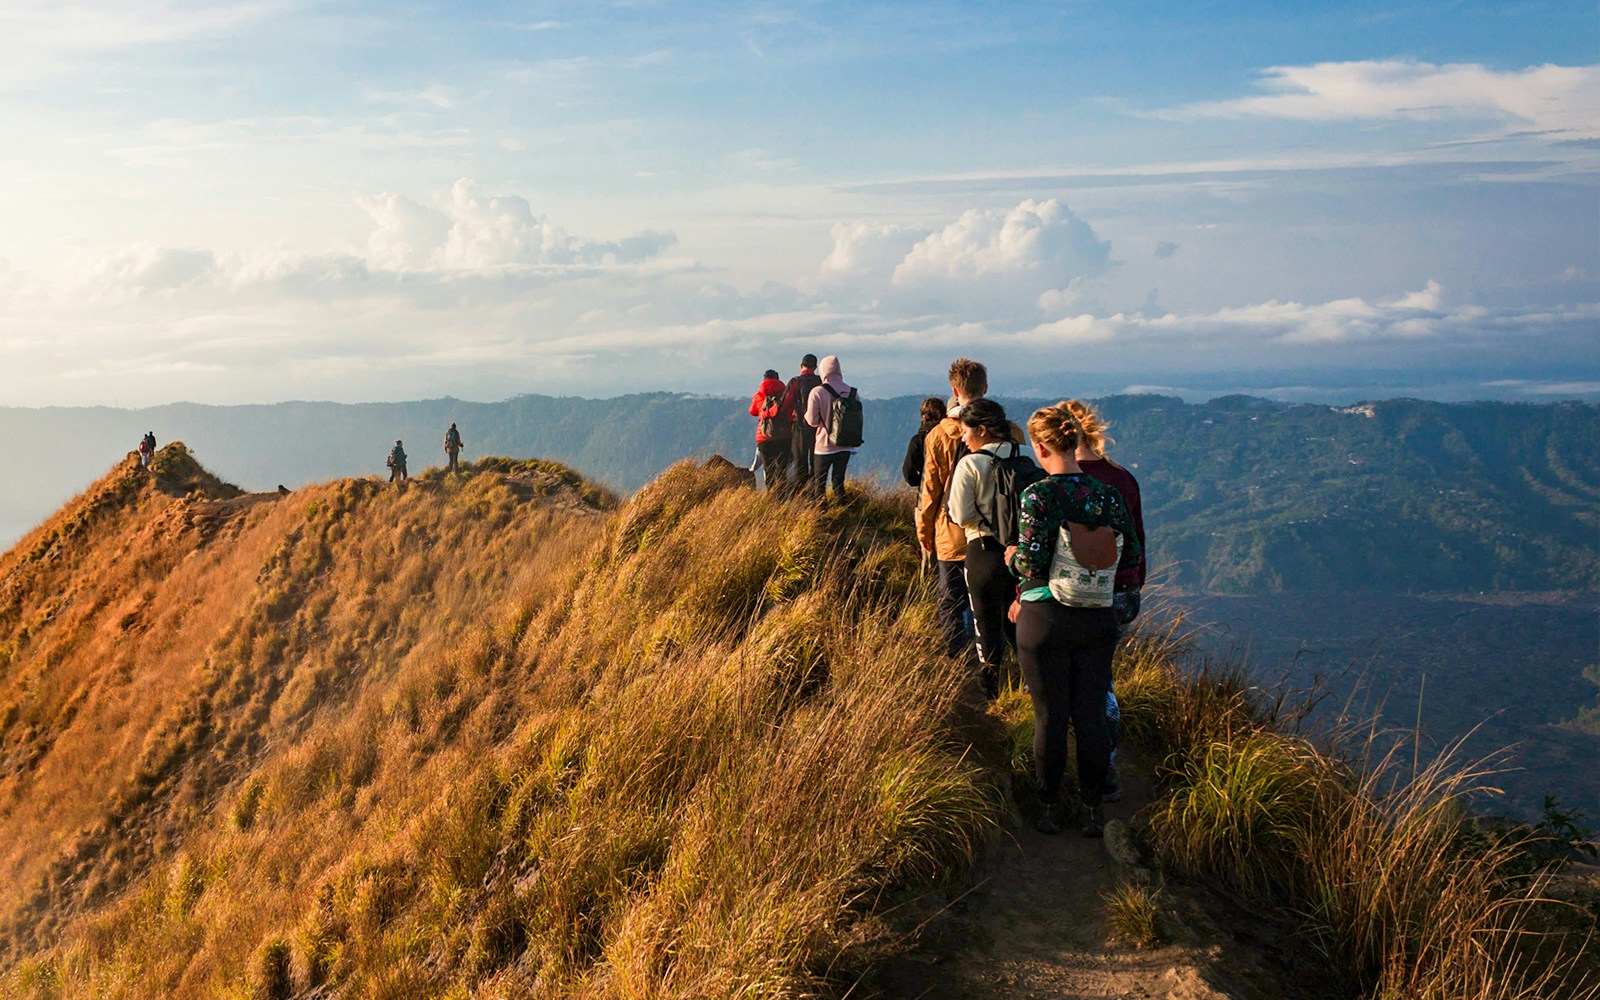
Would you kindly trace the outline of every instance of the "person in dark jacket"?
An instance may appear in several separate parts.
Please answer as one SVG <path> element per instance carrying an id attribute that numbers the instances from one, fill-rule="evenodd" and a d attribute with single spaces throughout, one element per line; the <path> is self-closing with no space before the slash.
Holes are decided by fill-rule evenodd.
<path id="1" fill-rule="evenodd" d="M 791 443 L 796 493 L 809 490 L 820 494 L 823 483 L 815 477 L 815 428 L 806 421 L 806 411 L 811 392 L 821 384 L 822 379 L 816 372 L 818 361 L 815 355 L 807 353 L 801 360 L 801 372 L 789 380 L 784 393 L 781 413 L 791 424 Z"/>
<path id="2" fill-rule="evenodd" d="M 407 480 L 407 470 L 406 465 L 407 457 L 401 441 L 397 439 L 387 459 L 387 464 L 391 472 L 390 482 L 403 482 Z"/>
<path id="3" fill-rule="evenodd" d="M 779 378 L 777 370 L 769 369 L 764 372 L 763 380 L 753 395 L 749 411 L 757 420 L 755 439 L 761 459 L 766 488 L 771 491 L 787 485 L 791 448 L 792 424 L 782 416 L 782 405 L 787 386 Z"/>
<path id="4" fill-rule="evenodd" d="M 925 458 L 924 444 L 927 433 L 946 416 L 947 409 L 943 400 L 937 397 L 928 397 L 922 402 L 920 410 L 920 427 L 908 443 L 902 467 L 902 474 L 906 483 L 914 489 L 919 489 L 921 484 Z"/>
<path id="5" fill-rule="evenodd" d="M 456 422 L 452 422 L 444 437 L 444 449 L 448 457 L 448 463 L 447 474 L 459 474 L 458 460 L 463 444 Z"/>

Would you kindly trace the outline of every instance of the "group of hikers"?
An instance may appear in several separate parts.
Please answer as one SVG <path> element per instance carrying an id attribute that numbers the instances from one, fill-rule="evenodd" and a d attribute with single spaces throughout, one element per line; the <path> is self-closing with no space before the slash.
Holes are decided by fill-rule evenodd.
<path id="1" fill-rule="evenodd" d="M 757 418 L 755 438 L 757 450 L 756 465 L 761 468 L 767 489 L 823 496 L 842 497 L 848 460 L 864 442 L 863 413 L 857 390 L 844 382 L 838 357 L 830 355 L 819 360 L 809 352 L 801 359 L 800 372 L 784 383 L 776 369 L 767 369 L 750 402 L 750 415 Z"/>
<path id="2" fill-rule="evenodd" d="M 1058 835 L 1067 823 L 1063 792 L 1069 728 L 1075 732 L 1080 831 L 1090 838 L 1104 835 L 1104 804 L 1122 797 L 1114 760 L 1121 715 L 1112 689 L 1112 660 L 1123 631 L 1137 617 L 1145 574 L 1145 541 L 1138 484 L 1132 473 L 1106 456 L 1107 424 L 1089 404 L 1072 398 L 1034 411 L 1024 429 L 1008 418 L 1002 405 L 988 398 L 988 370 L 979 362 L 960 357 L 949 367 L 950 400 L 928 397 L 921 406 L 921 426 L 909 441 L 901 472 L 918 494 L 914 517 L 919 546 L 937 567 L 937 616 L 945 655 L 968 661 L 987 698 L 998 697 L 1007 647 L 1012 650 L 1035 713 L 1035 753 L 1041 805 L 1035 828 Z M 833 490 L 842 490 L 844 466 L 861 441 L 857 432 L 847 446 L 840 438 L 841 401 L 847 393 L 860 427 L 856 391 L 843 383 L 837 358 L 804 357 L 800 374 L 784 383 L 769 369 L 751 402 L 751 413 L 758 421 L 756 441 L 769 490 L 786 487 L 788 463 L 795 464 L 794 488 L 819 487 L 818 470 L 831 470 Z M 808 463 L 814 447 L 818 465 Z"/>
<path id="3" fill-rule="evenodd" d="M 454 421 L 444 435 L 443 447 L 448 459 L 447 474 L 459 474 L 459 456 L 463 448 L 462 437 Z M 407 467 L 407 455 L 404 449 L 402 440 L 397 439 L 386 460 L 386 464 L 390 471 L 390 482 L 404 482 L 408 480 Z"/>

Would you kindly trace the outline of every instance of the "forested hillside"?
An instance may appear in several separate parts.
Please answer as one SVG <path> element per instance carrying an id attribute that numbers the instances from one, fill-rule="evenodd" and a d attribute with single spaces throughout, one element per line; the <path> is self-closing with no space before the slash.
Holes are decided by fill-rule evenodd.
<path id="1" fill-rule="evenodd" d="M 1196 406 L 1161 396 L 1119 396 L 1100 401 L 1118 439 L 1112 455 L 1135 469 L 1143 488 L 1154 561 L 1172 565 L 1170 580 L 1189 589 L 1218 593 L 1345 590 L 1452 591 L 1600 589 L 1600 407 L 1590 404 L 1432 403 L 1402 399 L 1338 409 L 1229 396 Z M 440 438 L 451 420 L 460 423 L 471 456 L 500 453 L 549 455 L 618 490 L 631 492 L 680 457 L 720 453 L 743 465 L 754 450 L 746 400 L 660 394 L 597 400 L 527 396 L 492 404 L 441 400 L 388 404 L 289 403 L 272 406 L 210 407 L 180 404 L 140 411 L 0 409 L 0 431 L 10 441 L 29 442 L 28 475 L 0 484 L 0 518 L 22 530 L 69 496 L 149 428 L 162 440 L 179 436 L 214 458 L 218 473 L 256 489 L 382 471 L 382 459 L 395 438 L 405 439 L 415 470 L 441 460 Z M 916 427 L 917 396 L 867 401 L 867 442 L 851 472 L 896 481 L 906 441 Z M 1019 419 L 1047 401 L 1000 398 Z"/>

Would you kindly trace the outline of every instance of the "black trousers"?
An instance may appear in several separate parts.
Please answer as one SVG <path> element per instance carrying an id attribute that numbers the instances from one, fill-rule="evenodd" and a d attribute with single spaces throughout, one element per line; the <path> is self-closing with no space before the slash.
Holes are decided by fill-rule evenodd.
<path id="1" fill-rule="evenodd" d="M 1007 646 L 1016 647 L 1016 630 L 1006 614 L 1017 592 L 1015 578 L 1005 566 L 1003 548 L 995 537 L 987 535 L 967 542 L 964 576 L 972 614 L 979 659 L 985 666 L 999 670 Z"/>
<path id="2" fill-rule="evenodd" d="M 967 656 L 972 638 L 967 626 L 966 615 L 969 610 L 969 598 L 964 561 L 937 560 L 937 588 L 938 594 L 937 619 L 944 642 L 944 655 L 954 658 Z"/>
<path id="3" fill-rule="evenodd" d="M 768 491 L 787 486 L 791 443 L 787 440 L 768 440 L 757 445 L 763 464 L 763 474 Z"/>
<path id="4" fill-rule="evenodd" d="M 845 478 L 845 471 L 852 452 L 836 452 L 815 456 L 815 476 L 819 492 L 825 483 L 833 493 L 842 497 Z"/>
<path id="5" fill-rule="evenodd" d="M 803 421 L 798 421 L 794 426 L 791 449 L 795 474 L 795 486 L 797 491 L 809 488 L 821 489 L 822 485 L 821 481 L 813 482 L 816 473 L 814 452 L 815 436 L 815 429 Z"/>
<path id="6" fill-rule="evenodd" d="M 1044 803 L 1060 803 L 1066 757 L 1069 720 L 1076 736 L 1078 777 L 1082 802 L 1093 807 L 1101 804 L 1110 757 L 1110 732 L 1106 717 L 1106 704 L 1118 631 L 1116 615 L 1112 608 L 1072 608 L 1052 601 L 1022 602 L 1017 621 L 1018 659 L 1034 706 L 1036 771 Z"/>

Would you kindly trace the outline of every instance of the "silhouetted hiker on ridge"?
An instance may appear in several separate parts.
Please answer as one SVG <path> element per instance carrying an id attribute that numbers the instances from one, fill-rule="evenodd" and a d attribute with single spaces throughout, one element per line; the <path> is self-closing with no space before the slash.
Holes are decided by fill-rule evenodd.
<path id="1" fill-rule="evenodd" d="M 140 467 L 148 470 L 156 450 L 156 439 L 152 431 L 148 431 L 141 440 L 138 449 Z"/>
<path id="2" fill-rule="evenodd" d="M 388 456 L 386 463 L 391 472 L 390 483 L 398 481 L 403 482 L 407 480 L 407 474 L 406 463 L 407 457 L 401 441 L 397 439 Z"/>
<path id="3" fill-rule="evenodd" d="M 459 474 L 458 457 L 463 445 L 456 423 L 452 422 L 444 437 L 444 449 L 448 457 L 447 474 Z"/>
<path id="4" fill-rule="evenodd" d="M 806 413 L 811 392 L 821 384 L 821 377 L 815 372 L 818 362 L 814 354 L 807 353 L 801 360 L 801 371 L 787 382 L 780 413 L 791 423 L 792 460 L 794 468 L 794 486 L 797 494 L 809 489 L 821 492 L 823 484 L 815 475 L 815 454 L 816 428 L 807 422 Z"/>

